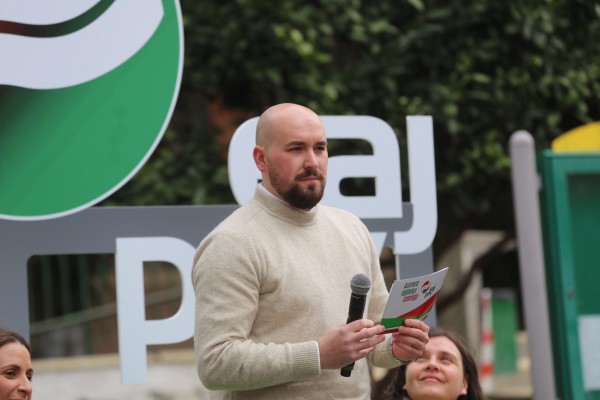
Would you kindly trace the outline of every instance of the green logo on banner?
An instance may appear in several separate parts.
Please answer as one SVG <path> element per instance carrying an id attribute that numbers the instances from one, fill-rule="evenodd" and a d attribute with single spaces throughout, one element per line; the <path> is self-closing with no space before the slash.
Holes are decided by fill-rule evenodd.
<path id="1" fill-rule="evenodd" d="M 71 214 L 96 204 L 120 188 L 142 167 L 160 141 L 173 112 L 180 86 L 183 60 L 183 29 L 178 0 L 85 0 L 70 2 L 23 0 L 8 0 L 0 9 L 0 218 L 18 220 L 42 220 Z"/>

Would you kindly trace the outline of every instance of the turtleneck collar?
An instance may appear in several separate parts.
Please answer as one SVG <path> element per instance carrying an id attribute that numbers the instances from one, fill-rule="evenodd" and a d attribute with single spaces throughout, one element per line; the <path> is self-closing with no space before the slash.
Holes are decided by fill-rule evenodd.
<path id="1" fill-rule="evenodd" d="M 279 198 L 267 190 L 262 184 L 258 184 L 255 190 L 255 195 L 253 200 L 257 202 L 262 208 L 270 214 L 280 219 L 296 225 L 310 225 L 316 222 L 316 218 L 319 206 L 318 205 L 314 207 L 309 211 L 305 211 L 292 206 L 283 200 Z"/>

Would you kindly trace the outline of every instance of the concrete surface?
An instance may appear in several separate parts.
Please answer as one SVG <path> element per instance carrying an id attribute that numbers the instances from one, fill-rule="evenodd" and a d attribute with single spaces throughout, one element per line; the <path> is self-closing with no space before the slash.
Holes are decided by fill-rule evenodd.
<path id="1" fill-rule="evenodd" d="M 532 400 L 533 391 L 531 385 L 531 378 L 529 373 L 519 372 L 520 373 L 501 374 L 495 375 L 493 379 L 493 390 L 487 394 L 489 400 Z"/>
<path id="2" fill-rule="evenodd" d="M 208 392 L 201 384 L 195 370 L 192 351 L 173 351 L 155 354 L 149 354 L 148 362 L 148 380 L 147 384 L 131 385 L 122 385 L 120 379 L 119 360 L 117 355 L 112 355 L 34 360 L 33 399 L 90 400 L 199 400 L 208 399 Z"/>

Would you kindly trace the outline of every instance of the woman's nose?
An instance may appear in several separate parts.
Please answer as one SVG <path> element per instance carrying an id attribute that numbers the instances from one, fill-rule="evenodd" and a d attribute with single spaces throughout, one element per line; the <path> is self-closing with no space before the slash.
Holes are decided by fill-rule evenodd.
<path id="1" fill-rule="evenodd" d="M 28 378 L 24 378 L 20 384 L 18 388 L 20 392 L 25 393 L 29 396 L 31 395 L 32 391 L 32 386 L 31 382 Z"/>
<path id="2" fill-rule="evenodd" d="M 432 357 L 430 357 L 427 362 L 427 368 L 429 369 L 433 369 L 437 370 L 438 368 L 438 362 L 436 358 Z"/>

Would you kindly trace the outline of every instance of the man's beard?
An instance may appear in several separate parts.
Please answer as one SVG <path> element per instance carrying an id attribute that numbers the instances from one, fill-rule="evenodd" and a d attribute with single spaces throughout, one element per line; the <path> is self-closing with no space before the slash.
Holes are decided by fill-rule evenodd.
<path id="1" fill-rule="evenodd" d="M 269 177 L 272 184 L 275 189 L 284 200 L 289 204 L 294 207 L 305 210 L 311 209 L 319 203 L 323 196 L 326 179 L 317 171 L 313 169 L 308 169 L 302 174 L 296 176 L 292 185 L 288 189 L 284 189 L 280 183 L 279 175 L 273 170 L 269 171 Z M 315 184 L 308 185 L 307 189 L 303 189 L 301 185 L 297 182 L 300 180 L 309 177 L 317 177 L 320 181 L 322 185 Z"/>

